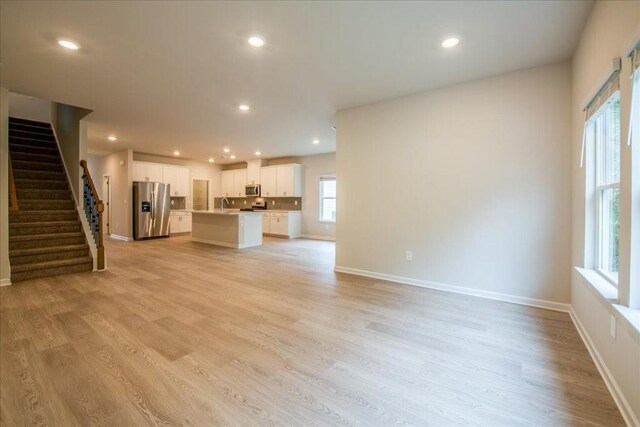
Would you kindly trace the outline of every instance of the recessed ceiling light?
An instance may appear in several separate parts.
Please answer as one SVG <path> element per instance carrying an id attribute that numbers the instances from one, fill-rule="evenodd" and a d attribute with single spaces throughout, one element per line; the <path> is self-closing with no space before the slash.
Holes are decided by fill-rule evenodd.
<path id="1" fill-rule="evenodd" d="M 335 131 L 337 128 L 336 126 L 332 126 L 331 129 Z"/>
<path id="2" fill-rule="evenodd" d="M 255 155 L 260 156 L 262 154 L 261 151 L 257 151 L 256 150 Z"/>
<path id="3" fill-rule="evenodd" d="M 249 111 L 250 109 L 251 108 L 247 105 L 243 104 L 241 106 L 240 104 L 238 108 L 242 111 Z"/>
<path id="4" fill-rule="evenodd" d="M 110 136 L 108 136 L 108 140 L 111 141 L 116 141 L 117 139 L 117 137 L 112 135 Z"/>
<path id="5" fill-rule="evenodd" d="M 180 151 L 176 150 L 176 152 L 175 150 L 173 154 L 176 156 L 179 156 L 180 155 Z"/>
<path id="6" fill-rule="evenodd" d="M 223 149 L 224 153 L 229 153 L 230 151 L 230 149 L 226 147 L 224 148 Z"/>
<path id="7" fill-rule="evenodd" d="M 263 37 L 256 35 L 254 35 L 250 37 L 247 41 L 251 46 L 256 47 L 260 47 L 264 46 L 265 42 L 264 38 L 261 38 Z"/>
<path id="8" fill-rule="evenodd" d="M 232 159 L 235 159 L 237 157 L 234 155 L 230 155 L 231 160 Z"/>
<path id="9" fill-rule="evenodd" d="M 214 161 L 214 159 L 213 158 L 209 158 L 208 162 L 209 160 L 209 163 L 213 163 Z"/>
<path id="10" fill-rule="evenodd" d="M 60 39 L 59 38 L 58 43 L 61 47 L 72 50 L 77 50 L 81 47 L 76 43 L 66 39 Z"/>
<path id="11" fill-rule="evenodd" d="M 315 145 L 316 145 L 320 143 L 321 142 L 317 139 L 315 139 L 311 142 Z"/>
<path id="12" fill-rule="evenodd" d="M 459 39 L 458 37 L 452 37 L 445 39 L 441 44 L 443 48 L 452 48 L 458 45 L 460 40 Z"/>

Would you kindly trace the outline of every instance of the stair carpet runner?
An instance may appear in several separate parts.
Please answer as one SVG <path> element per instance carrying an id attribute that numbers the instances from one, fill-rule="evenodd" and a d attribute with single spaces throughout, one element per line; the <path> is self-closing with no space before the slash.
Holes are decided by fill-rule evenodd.
<path id="1" fill-rule="evenodd" d="M 14 282 L 63 274 L 93 270 L 93 261 L 78 214 L 53 132 L 49 123 L 45 123 L 9 117 L 9 148 L 18 203 L 18 210 L 9 210 L 9 253 L 11 269 L 11 281 Z"/>

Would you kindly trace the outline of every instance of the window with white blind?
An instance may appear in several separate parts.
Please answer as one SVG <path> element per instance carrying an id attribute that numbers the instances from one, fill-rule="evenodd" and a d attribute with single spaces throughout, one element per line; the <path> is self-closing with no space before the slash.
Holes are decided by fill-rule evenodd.
<path id="1" fill-rule="evenodd" d="M 321 176 L 319 183 L 319 194 L 320 198 L 319 209 L 319 220 L 322 222 L 336 222 L 336 176 Z"/>
<path id="2" fill-rule="evenodd" d="M 617 286 L 618 280 L 619 253 L 620 203 L 620 144 L 621 140 L 620 121 L 620 107 L 619 92 L 614 92 L 591 117 L 587 123 L 586 132 L 590 134 L 590 139 L 594 141 L 595 191 L 594 195 L 596 212 L 595 231 L 595 258 L 596 270 Z"/>

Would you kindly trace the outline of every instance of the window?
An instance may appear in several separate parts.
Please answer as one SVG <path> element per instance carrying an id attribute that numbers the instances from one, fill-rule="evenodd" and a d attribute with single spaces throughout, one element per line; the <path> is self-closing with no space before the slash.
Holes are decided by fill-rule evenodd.
<path id="1" fill-rule="evenodd" d="M 596 210 L 595 233 L 596 250 L 595 257 L 596 269 L 613 283 L 617 285 L 618 279 L 619 255 L 619 231 L 620 219 L 619 215 L 620 183 L 620 106 L 618 91 L 612 95 L 592 117 L 587 126 L 587 132 L 592 132 L 595 148 L 595 200 Z"/>
<path id="2" fill-rule="evenodd" d="M 320 178 L 320 186 L 319 190 L 320 198 L 319 221 L 323 222 L 336 222 L 336 180 L 335 176 L 324 176 Z"/>

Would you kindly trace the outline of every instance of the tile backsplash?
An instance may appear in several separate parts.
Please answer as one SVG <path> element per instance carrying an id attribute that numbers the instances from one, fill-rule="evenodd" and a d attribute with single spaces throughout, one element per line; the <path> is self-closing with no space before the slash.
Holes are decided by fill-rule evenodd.
<path id="1" fill-rule="evenodd" d="M 302 197 L 265 197 L 263 198 L 267 203 L 267 210 L 286 210 L 297 211 L 302 210 Z M 234 198 L 228 197 L 229 204 L 225 204 L 225 208 L 238 209 L 251 207 L 251 203 L 257 199 L 253 198 Z M 213 208 L 219 209 L 222 198 L 216 197 L 214 200 L 214 204 Z M 245 200 L 247 204 L 244 204 Z"/>

